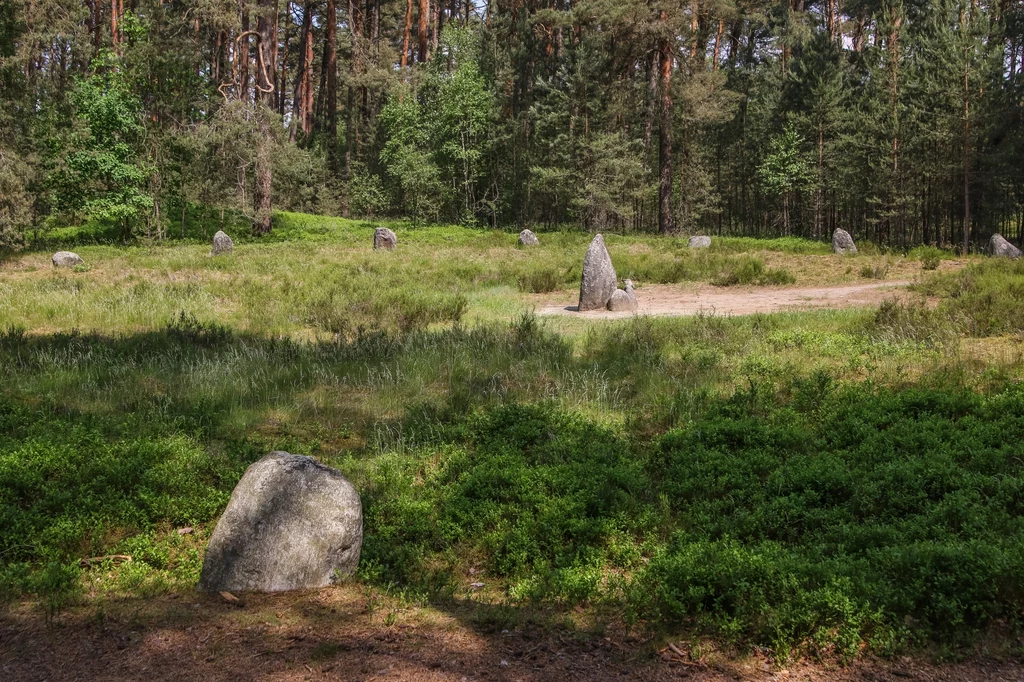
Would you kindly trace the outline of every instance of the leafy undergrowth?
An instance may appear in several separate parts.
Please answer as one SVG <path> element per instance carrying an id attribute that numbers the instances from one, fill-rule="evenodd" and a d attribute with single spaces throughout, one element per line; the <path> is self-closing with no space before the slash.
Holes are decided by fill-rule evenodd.
<path id="1" fill-rule="evenodd" d="M 978 337 L 1024 332 L 1024 261 L 994 258 L 974 263 L 959 271 L 947 273 L 937 273 L 919 286 L 922 292 L 929 295 L 942 297 L 939 309 L 947 324 L 951 323 L 966 334 Z"/>
<path id="2" fill-rule="evenodd" d="M 724 270 L 711 280 L 712 284 L 719 286 L 750 285 L 754 284 L 762 286 L 791 284 L 796 282 L 796 277 L 786 270 L 781 268 L 766 268 L 762 260 L 750 257 L 746 257 L 728 264 Z"/>
<path id="3" fill-rule="evenodd" d="M 1024 390 L 1016 385 L 987 396 L 965 390 L 883 389 L 862 385 L 836 388 L 826 375 L 794 382 L 784 396 L 751 388 L 711 402 L 701 418 L 651 439 L 638 438 L 549 404 L 413 409 L 405 425 L 422 436 L 327 459 L 353 476 L 365 499 L 365 538 L 361 578 L 444 600 L 469 565 L 482 565 L 488 580 L 506 586 L 508 602 L 603 603 L 645 627 L 710 635 L 738 645 L 766 648 L 782 659 L 798 651 L 852 657 L 867 643 L 874 652 L 889 653 L 935 641 L 954 646 L 969 645 L 977 634 L 996 625 L 1016 631 L 1024 601 L 1024 467 L 1017 445 L 1024 437 Z M 257 439 L 210 441 L 186 419 L 101 416 L 5 398 L 0 403 L 0 542 L 2 586 L 7 596 L 36 592 L 55 610 L 101 570 L 117 577 L 112 589 L 140 595 L 193 583 L 201 561 L 200 543 L 170 529 L 183 525 L 210 527 L 243 469 L 269 446 Z M 134 558 L 126 565 L 79 569 L 80 558 L 124 553 Z"/>

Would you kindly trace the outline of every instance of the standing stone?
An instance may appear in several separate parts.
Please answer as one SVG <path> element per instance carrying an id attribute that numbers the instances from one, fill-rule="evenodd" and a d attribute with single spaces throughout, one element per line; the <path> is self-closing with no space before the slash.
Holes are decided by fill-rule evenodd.
<path id="1" fill-rule="evenodd" d="M 607 305 L 608 310 L 613 312 L 626 311 L 636 311 L 638 308 L 638 303 L 633 288 L 633 283 L 628 278 L 625 282 L 625 289 L 616 289 L 609 301 Z"/>
<path id="2" fill-rule="evenodd" d="M 616 290 L 617 278 L 610 256 L 607 251 L 602 234 L 597 234 L 589 246 L 584 260 L 578 311 L 584 311 L 604 309 Z"/>
<path id="3" fill-rule="evenodd" d="M 379 227 L 375 229 L 374 235 L 373 248 L 375 249 L 394 250 L 397 245 L 397 236 L 393 231 L 387 228 Z"/>
<path id="4" fill-rule="evenodd" d="M 693 249 L 706 248 L 711 247 L 711 238 L 708 236 L 691 236 L 688 241 L 688 247 Z"/>
<path id="5" fill-rule="evenodd" d="M 857 249 L 853 240 L 849 233 L 842 229 L 837 229 L 833 232 L 832 243 L 833 251 L 837 254 L 857 254 Z"/>
<path id="6" fill-rule="evenodd" d="M 212 254 L 215 256 L 223 253 L 227 253 L 233 251 L 233 241 L 227 234 L 222 231 L 218 231 L 213 237 L 212 248 Z"/>
<path id="7" fill-rule="evenodd" d="M 994 234 L 989 241 L 989 252 L 992 256 L 1012 258 L 1019 258 L 1022 254 L 1021 250 L 1019 249 L 999 234 Z"/>
<path id="8" fill-rule="evenodd" d="M 68 251 L 61 251 L 54 254 L 51 259 L 54 267 L 72 267 L 84 264 L 83 259 L 75 253 Z"/>
<path id="9" fill-rule="evenodd" d="M 528 229 L 525 229 L 519 233 L 518 244 L 522 246 L 535 246 L 539 245 L 539 240 L 536 234 L 532 231 Z"/>
<path id="10" fill-rule="evenodd" d="M 208 546 L 198 586 L 205 591 L 248 591 L 271 592 L 324 587 L 334 582 L 337 576 L 352 574 L 357 567 L 362 543 L 362 514 L 360 498 L 351 483 L 336 470 L 325 466 L 311 458 L 278 451 L 272 452 L 250 466 L 233 491 L 228 506 L 216 525 Z"/>

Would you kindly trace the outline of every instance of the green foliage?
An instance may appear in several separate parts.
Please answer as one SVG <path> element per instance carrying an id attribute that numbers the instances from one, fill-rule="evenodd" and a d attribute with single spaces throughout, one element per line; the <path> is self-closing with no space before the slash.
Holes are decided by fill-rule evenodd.
<path id="1" fill-rule="evenodd" d="M 0 514 L 4 528 L 0 549 L 8 560 L 41 559 L 58 562 L 105 553 L 108 532 L 149 532 L 160 521 L 188 525 L 211 519 L 227 500 L 219 485 L 220 477 L 232 470 L 228 463 L 210 458 L 191 438 L 181 435 L 158 436 L 145 427 L 145 418 L 112 425 L 83 415 L 60 415 L 43 408 L 30 408 L 5 398 L 0 407 L 3 453 L 0 457 Z"/>
<path id="2" fill-rule="evenodd" d="M 922 246 L 911 250 L 908 254 L 908 258 L 915 258 L 921 260 L 923 270 L 932 271 L 937 270 L 942 259 L 948 257 L 948 253 L 935 247 L 927 246 Z"/>
<path id="3" fill-rule="evenodd" d="M 805 188 L 813 181 L 813 173 L 803 154 L 802 147 L 805 142 L 793 126 L 788 126 L 782 133 L 771 140 L 769 148 L 758 169 L 758 176 L 765 190 L 771 195 L 777 196 Z"/>
<path id="4" fill-rule="evenodd" d="M 509 578 L 515 596 L 576 601 L 598 598 L 607 572 L 637 571 L 624 595 L 634 616 L 658 628 L 680 623 L 734 641 L 767 647 L 784 659 L 794 646 L 855 656 L 863 641 L 969 641 L 972 634 L 1001 618 L 1016 622 L 1022 527 L 1016 501 L 1024 480 L 1010 443 L 1024 435 L 1023 394 L 1015 389 L 987 398 L 964 392 L 833 390 L 827 380 L 796 385 L 794 403 L 777 407 L 745 391 L 715 405 L 707 416 L 644 447 L 590 423 L 542 406 L 504 406 L 444 425 L 436 442 L 406 457 L 386 456 L 372 473 L 368 502 L 364 573 L 377 580 L 448 581 L 457 566 L 443 563 L 455 546 L 459 556 L 487 557 L 489 574 Z M 668 543 L 654 540 L 665 523 L 674 530 Z"/>
<path id="5" fill-rule="evenodd" d="M 441 206 L 439 202 L 444 190 L 439 170 L 428 147 L 429 139 L 424 120 L 423 109 L 411 92 L 391 99 L 381 112 L 380 119 L 383 128 L 388 134 L 388 139 L 381 151 L 381 160 L 391 177 L 397 182 L 403 202 L 410 207 L 414 219 L 436 219 L 440 214 Z"/>
<path id="6" fill-rule="evenodd" d="M 25 177 L 29 172 L 29 166 L 9 151 L 0 146 L 0 253 L 14 249 L 22 245 L 24 229 L 30 224 L 32 211 L 31 200 L 25 186 Z"/>
<path id="7" fill-rule="evenodd" d="M 141 120 L 142 104 L 122 75 L 120 62 L 109 53 L 99 57 L 93 68 L 95 75 L 79 80 L 70 96 L 77 118 L 84 124 L 84 128 L 65 142 L 67 150 L 58 169 L 51 174 L 49 181 L 54 193 L 55 204 L 59 210 L 120 225 L 126 235 L 153 206 L 152 197 L 144 190 L 150 172 L 138 158 L 138 148 L 145 130 Z"/>
<path id="8" fill-rule="evenodd" d="M 749 285 L 754 284 L 763 286 L 793 284 L 797 279 L 785 269 L 777 268 L 766 268 L 763 261 L 757 258 L 745 257 L 736 262 L 730 263 L 727 268 L 711 281 L 717 286 Z"/>
<path id="9" fill-rule="evenodd" d="M 869 328 L 870 332 L 877 337 L 892 342 L 913 341 L 934 344 L 950 339 L 958 331 L 956 325 L 951 323 L 945 316 L 922 301 L 903 302 L 893 299 L 886 299 L 879 307 Z"/>
<path id="10" fill-rule="evenodd" d="M 369 173 L 365 168 L 359 167 L 354 170 L 350 180 L 349 189 L 351 209 L 354 214 L 364 216 L 371 219 L 388 211 L 390 204 L 386 190 L 379 176 Z"/>
<path id="11" fill-rule="evenodd" d="M 367 524 L 379 530 L 364 544 L 364 571 L 409 580 L 423 579 L 426 560 L 445 547 L 461 545 L 486 552 L 491 573 L 525 582 L 517 589 L 537 598 L 545 596 L 581 601 L 597 594 L 599 569 L 594 580 L 579 583 L 579 575 L 604 563 L 607 553 L 600 548 L 608 538 L 641 528 L 647 520 L 640 503 L 645 479 L 641 468 L 620 440 L 586 422 L 553 414 L 542 406 L 529 407 L 509 405 L 458 424 L 456 433 L 465 433 L 465 444 L 447 446 L 423 474 L 425 480 L 411 485 L 413 473 L 424 464 L 391 457 L 382 460 L 374 477 L 379 481 L 368 493 Z"/>
<path id="12" fill-rule="evenodd" d="M 450 28 L 445 33 L 419 88 L 395 93 L 381 112 L 380 120 L 388 138 L 381 151 L 381 159 L 388 173 L 397 183 L 403 200 L 411 206 L 414 218 L 437 219 L 444 212 L 447 216 L 469 223 L 474 222 L 479 200 L 476 194 L 477 181 L 482 172 L 481 161 L 485 152 L 486 128 L 490 116 L 491 98 L 478 66 L 478 35 L 470 31 Z"/>
<path id="13" fill-rule="evenodd" d="M 1013 411 L 1022 397 L 1016 389 L 987 400 L 971 394 L 918 391 L 876 393 L 858 387 L 829 400 L 819 425 L 779 410 L 767 420 L 746 417 L 745 397 L 722 411 L 724 419 L 665 436 L 658 462 L 665 467 L 666 492 L 680 514 L 686 542 L 651 565 L 662 594 L 652 600 L 662 614 L 678 617 L 717 616 L 723 628 L 740 619 L 749 636 L 793 642 L 816 638 L 815 629 L 841 634 L 851 626 L 866 634 L 880 618 L 896 630 L 911 622 L 915 636 L 936 635 L 957 640 L 1007 610 L 1001 586 L 1022 558 L 1009 537 L 1021 532 L 1020 522 L 1010 500 L 1020 482 L 1020 462 L 1013 461 L 1009 444 L 1023 425 Z M 715 581 L 722 575 L 697 570 L 714 556 L 737 567 Z M 850 605 L 832 612 L 837 603 Z"/>
<path id="14" fill-rule="evenodd" d="M 969 266 L 954 273 L 938 273 L 921 284 L 922 293 L 944 296 L 938 310 L 953 326 L 972 336 L 981 337 L 1020 332 L 1024 329 L 1024 262 L 1005 259 L 989 259 Z"/>

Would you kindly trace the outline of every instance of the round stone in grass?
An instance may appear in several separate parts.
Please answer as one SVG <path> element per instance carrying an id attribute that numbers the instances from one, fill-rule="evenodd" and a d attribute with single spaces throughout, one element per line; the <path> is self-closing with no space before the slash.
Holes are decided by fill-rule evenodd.
<path id="1" fill-rule="evenodd" d="M 52 263 L 54 267 L 72 267 L 84 264 L 84 260 L 74 252 L 66 251 L 59 251 L 52 256 Z"/>
<path id="2" fill-rule="evenodd" d="M 387 228 L 379 227 L 375 229 L 374 235 L 373 246 L 375 250 L 379 249 L 388 250 L 394 250 L 397 245 L 397 236 L 393 231 Z"/>
<path id="3" fill-rule="evenodd" d="M 339 576 L 352 574 L 357 569 L 362 541 L 362 513 L 360 497 L 350 482 L 339 472 L 308 457 L 278 451 L 271 453 L 249 466 L 232 493 L 228 506 L 217 523 L 209 543 L 199 582 L 199 588 L 208 591 L 246 591 L 273 592 L 324 587 L 336 581 Z"/>

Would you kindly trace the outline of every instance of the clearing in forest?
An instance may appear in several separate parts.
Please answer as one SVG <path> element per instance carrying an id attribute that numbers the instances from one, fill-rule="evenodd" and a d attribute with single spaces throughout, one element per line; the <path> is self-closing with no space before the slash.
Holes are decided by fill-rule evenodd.
<path id="1" fill-rule="evenodd" d="M 688 287 L 673 285 L 652 285 L 637 292 L 639 313 L 601 310 L 578 313 L 575 304 L 547 304 L 537 310 L 539 315 L 571 314 L 593 319 L 614 319 L 627 318 L 635 314 L 658 316 L 688 316 L 700 314 L 741 315 L 824 308 L 835 309 L 876 305 L 888 298 L 906 294 L 907 281 L 830 286 L 802 287 L 720 287 L 700 284 Z"/>

